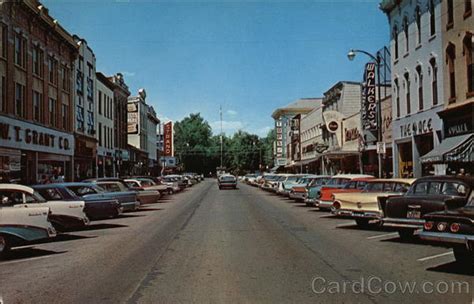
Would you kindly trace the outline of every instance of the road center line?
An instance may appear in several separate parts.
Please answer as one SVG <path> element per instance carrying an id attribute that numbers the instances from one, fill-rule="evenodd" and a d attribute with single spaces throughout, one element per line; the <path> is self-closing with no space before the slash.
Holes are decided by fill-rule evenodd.
<path id="1" fill-rule="evenodd" d="M 398 236 L 398 233 L 396 232 L 391 232 L 393 233 L 389 233 L 380 235 L 376 235 L 368 237 L 366 238 L 369 239 L 374 239 L 388 237 L 394 236 Z"/>
<path id="2" fill-rule="evenodd" d="M 454 252 L 450 251 L 448 252 L 447 252 L 435 255 L 422 258 L 421 258 L 416 261 L 424 262 L 422 261 L 426 261 L 428 260 L 437 258 L 449 255 L 452 255 L 453 253 Z"/>

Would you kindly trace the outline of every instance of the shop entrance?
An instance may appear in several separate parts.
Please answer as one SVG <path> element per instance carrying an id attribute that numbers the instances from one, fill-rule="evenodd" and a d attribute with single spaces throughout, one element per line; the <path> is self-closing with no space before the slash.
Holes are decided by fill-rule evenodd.
<path id="1" fill-rule="evenodd" d="M 413 162 L 412 147 L 412 143 L 410 142 L 406 142 L 408 143 L 402 143 L 398 144 L 399 170 L 399 176 L 403 178 L 413 177 Z"/>

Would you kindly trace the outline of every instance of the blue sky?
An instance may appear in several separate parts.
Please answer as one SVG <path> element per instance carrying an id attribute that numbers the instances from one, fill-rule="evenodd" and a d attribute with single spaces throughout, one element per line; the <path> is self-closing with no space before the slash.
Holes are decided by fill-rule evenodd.
<path id="1" fill-rule="evenodd" d="M 215 134 L 219 132 L 219 104 L 223 109 L 224 131 L 228 134 L 240 129 L 263 136 L 274 125 L 270 115 L 275 108 L 285 105 L 301 97 L 318 97 L 339 80 L 361 80 L 365 58 L 359 55 L 353 62 L 348 61 L 346 55 L 350 47 L 375 52 L 389 41 L 389 35 L 387 18 L 378 8 L 379 1 L 364 0 L 326 1 L 251 1 L 83 1 L 49 0 L 43 2 L 50 10 L 50 14 L 60 22 L 69 32 L 85 38 L 96 54 L 98 70 L 106 74 L 123 73 L 131 91 L 135 94 L 141 86 L 147 90 L 147 101 L 153 105 L 161 117 L 179 120 L 191 113 L 199 112 L 213 126 Z"/>

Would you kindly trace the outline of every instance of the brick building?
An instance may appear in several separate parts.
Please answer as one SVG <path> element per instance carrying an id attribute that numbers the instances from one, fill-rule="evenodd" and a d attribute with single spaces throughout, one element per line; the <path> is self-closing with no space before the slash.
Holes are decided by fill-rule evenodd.
<path id="1" fill-rule="evenodd" d="M 63 176 L 67 179 L 73 179 L 73 156 L 75 143 L 73 134 L 73 120 L 72 75 L 73 64 L 78 52 L 76 43 L 71 35 L 49 14 L 48 9 L 35 0 L 26 0 L 22 1 L 0 1 L 0 145 L 0 182 L 15 180 L 28 184 L 37 183 L 44 179 Z"/>

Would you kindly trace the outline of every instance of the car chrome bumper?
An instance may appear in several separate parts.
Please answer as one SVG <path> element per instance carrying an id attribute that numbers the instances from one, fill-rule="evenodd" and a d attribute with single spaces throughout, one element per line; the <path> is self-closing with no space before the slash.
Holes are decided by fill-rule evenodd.
<path id="1" fill-rule="evenodd" d="M 331 209 L 333 205 L 333 203 L 334 202 L 330 201 L 317 200 L 316 205 L 317 207 L 325 209 Z"/>
<path id="2" fill-rule="evenodd" d="M 403 228 L 413 228 L 415 229 L 422 228 L 425 221 L 422 219 L 416 219 L 396 218 L 383 218 L 382 221 L 384 225 L 385 226 Z"/>
<path id="3" fill-rule="evenodd" d="M 474 241 L 474 235 L 459 234 L 442 232 L 422 231 L 419 235 L 421 239 L 431 241 L 459 244 L 465 244 L 470 241 Z"/>
<path id="4" fill-rule="evenodd" d="M 289 194 L 289 197 L 296 200 L 305 200 L 307 197 L 306 193 L 294 193 L 294 192 Z"/>
<path id="5" fill-rule="evenodd" d="M 348 218 L 352 218 L 356 219 L 360 218 L 371 219 L 375 219 L 380 220 L 382 217 L 381 213 L 376 212 L 364 211 L 355 211 L 349 210 L 339 209 L 337 210 L 333 210 L 332 213 L 334 215 Z"/>

